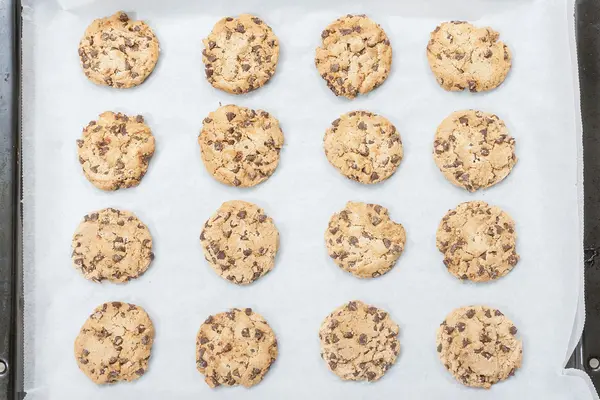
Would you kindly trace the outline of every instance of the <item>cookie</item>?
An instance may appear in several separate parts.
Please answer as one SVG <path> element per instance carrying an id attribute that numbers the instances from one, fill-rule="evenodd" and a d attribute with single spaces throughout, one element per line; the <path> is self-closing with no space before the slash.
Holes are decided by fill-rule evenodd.
<path id="1" fill-rule="evenodd" d="M 203 127 L 198 139 L 204 164 L 213 177 L 223 183 L 231 186 L 252 187 L 268 179 L 274 172 L 279 162 L 280 151 L 283 145 L 284 139 L 278 120 L 265 111 L 246 108 L 233 105 L 226 105 L 209 114 L 203 121 Z"/>
<path id="2" fill-rule="evenodd" d="M 460 382 L 464 385 L 489 389 L 492 385 L 513 375 L 521 365 L 522 359 L 522 341 L 516 337 L 517 329 L 511 321 L 499 310 L 484 306 L 479 305 L 459 308 L 452 311 L 441 324 L 437 332 L 437 350 L 439 358 L 449 372 Z"/>
<path id="3" fill-rule="evenodd" d="M 403 226 L 391 220 L 387 209 L 379 205 L 356 202 L 348 202 L 344 210 L 332 216 L 325 234 L 325 242 L 330 256 L 339 267 L 360 278 L 372 278 L 380 276 L 391 270 L 404 250 L 406 239 L 406 235 Z"/>
<path id="4" fill-rule="evenodd" d="M 330 370 L 344 380 L 367 381 L 375 381 L 381 378 L 396 361 L 400 350 L 400 343 L 398 339 L 399 327 L 389 316 L 387 312 L 359 301 L 352 301 L 338 308 L 325 318 L 320 328 L 319 335 L 321 346 L 321 355 Z"/>
<path id="5" fill-rule="evenodd" d="M 212 388 L 222 385 L 227 386 L 243 385 L 248 388 L 261 382 L 278 355 L 278 349 L 277 340 L 273 331 L 264 318 L 249 308 L 241 310 L 234 307 L 231 311 L 209 316 L 201 326 L 197 335 L 196 346 L 196 362 L 198 371 L 205 376 L 205 382 Z"/>
<path id="6" fill-rule="evenodd" d="M 434 159 L 439 169 L 449 181 L 457 186 L 462 187 L 472 192 L 495 185 L 508 176 L 517 162 L 517 158 L 515 154 L 515 139 L 509 135 L 508 129 L 502 120 L 496 115 L 476 110 L 455 111 L 443 121 L 438 128 L 435 136 L 433 153 Z"/>
<path id="7" fill-rule="evenodd" d="M 380 182 L 390 177 L 397 169 L 403 159 L 403 148 L 400 135 L 392 123 L 384 117 L 365 111 L 354 111 L 342 115 L 332 123 L 331 127 L 327 129 L 324 139 L 324 145 L 325 153 L 329 162 L 345 176 L 360 183 L 371 184 Z"/>
<path id="8" fill-rule="evenodd" d="M 351 99 L 355 98 L 358 94 L 366 94 L 381 85 L 386 79 L 390 73 L 392 61 L 392 50 L 389 39 L 383 29 L 373 21 L 364 15 L 348 15 L 338 19 L 330 24 L 321 34 L 322 44 L 316 50 L 315 62 L 317 70 L 334 94 Z"/>
<path id="9" fill-rule="evenodd" d="M 497 32 L 488 27 L 478 28 L 469 23 L 461 21 L 443 22 L 431 34 L 427 49 L 427 56 L 430 67 L 438 82 L 443 88 L 449 91 L 462 91 L 467 89 L 473 92 L 487 91 L 496 88 L 504 81 L 511 67 L 511 53 L 507 46 L 500 40 Z"/>
<path id="10" fill-rule="evenodd" d="M 82 138 L 77 141 L 79 161 L 86 177 L 97 188 L 108 191 L 137 186 L 147 171 L 150 160 L 154 154 L 155 146 L 155 139 L 141 115 L 133 116 L 108 111 L 100 114 L 98 121 L 91 121 L 83 130 Z"/>
<path id="11" fill-rule="evenodd" d="M 159 54 L 159 42 L 151 28 L 144 21 L 132 21 L 125 12 L 120 11 L 111 16 L 94 20 L 87 28 L 80 42 L 78 51 L 82 68 L 88 79 L 96 84 L 120 88 L 130 88 L 141 84 L 152 73 L 158 60 Z"/>
<path id="12" fill-rule="evenodd" d="M 208 37 L 204 41 L 203 59 L 207 80 L 216 88 L 234 94 L 246 93 L 259 88 L 269 81 L 275 72 L 279 57 L 279 42 L 271 28 L 258 17 L 247 14 L 243 14 L 237 17 L 226 17 L 217 22 Z"/>
<path id="13" fill-rule="evenodd" d="M 138 277 L 146 271 L 154 257 L 152 250 L 152 237 L 147 227 L 131 212 L 108 208 L 86 215 L 75 232 L 72 242 L 72 258 L 75 268 L 81 271 L 85 278 L 97 282 L 105 280 L 116 283 L 122 283 Z"/>
<path id="14" fill-rule="evenodd" d="M 141 377 L 147 370 L 155 333 L 151 319 L 142 307 L 124 302 L 109 302 L 97 307 L 83 325 L 75 341 L 74 347 L 75 359 L 80 369 L 96 384 L 104 384 L 122 381 L 132 381 Z"/>
<path id="15" fill-rule="evenodd" d="M 200 237 L 205 257 L 212 268 L 222 277 L 233 283 L 244 285 L 251 283 L 270 272 L 274 268 L 276 254 L 279 247 L 279 233 L 272 219 L 265 214 L 264 210 L 252 203 L 236 200 L 226 202 L 215 212 L 205 224 Z"/>
<path id="16" fill-rule="evenodd" d="M 519 256 L 516 251 L 516 242 L 515 223 L 509 215 L 498 207 L 489 205 L 482 201 L 470 201 L 459 205 L 444 216 L 438 228 L 436 236 L 437 247 L 444 255 L 444 263 L 451 274 L 458 278 L 478 282 L 483 282 L 497 279 L 509 273 L 519 261 Z"/>

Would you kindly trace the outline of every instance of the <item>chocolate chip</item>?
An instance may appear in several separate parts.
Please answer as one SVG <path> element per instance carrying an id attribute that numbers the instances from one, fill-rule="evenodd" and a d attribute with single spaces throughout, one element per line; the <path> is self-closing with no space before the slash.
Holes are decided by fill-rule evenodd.
<path id="1" fill-rule="evenodd" d="M 462 322 L 458 322 L 456 325 L 456 327 L 459 332 L 463 332 L 465 330 L 466 326 L 466 324 Z"/>
<path id="2" fill-rule="evenodd" d="M 477 85 L 476 81 L 472 80 L 469 80 L 467 81 L 469 89 L 472 92 L 476 92 L 477 86 Z"/>
<path id="3" fill-rule="evenodd" d="M 119 20 L 123 22 L 127 22 L 129 19 L 127 15 L 128 14 L 122 13 L 119 16 Z"/>
<path id="4" fill-rule="evenodd" d="M 515 335 L 516 335 L 517 332 L 517 328 L 515 326 L 511 326 L 509 329 L 510 334 Z"/>
<path id="5" fill-rule="evenodd" d="M 469 309 L 466 314 L 466 315 L 468 318 L 472 318 L 475 314 L 476 313 L 474 309 Z"/>
<path id="6" fill-rule="evenodd" d="M 359 344 L 364 345 L 367 343 L 367 335 L 365 334 L 361 334 L 358 339 Z"/>

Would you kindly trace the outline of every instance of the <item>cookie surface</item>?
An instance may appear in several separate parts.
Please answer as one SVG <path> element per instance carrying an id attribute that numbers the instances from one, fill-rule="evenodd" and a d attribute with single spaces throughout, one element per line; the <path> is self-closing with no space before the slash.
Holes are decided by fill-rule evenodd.
<path id="1" fill-rule="evenodd" d="M 444 22 L 436 28 L 431 34 L 427 49 L 427 56 L 431 69 L 440 85 L 448 91 L 461 91 L 467 89 L 473 92 L 487 91 L 496 88 L 504 81 L 511 67 L 511 53 L 507 46 L 500 40 L 497 32 L 488 27 L 478 28 L 469 23 L 461 21 Z"/>
<path id="2" fill-rule="evenodd" d="M 203 121 L 203 127 L 198 139 L 200 145 L 202 158 L 207 169 L 216 180 L 231 186 L 251 187 L 263 182 L 271 176 L 277 167 L 284 138 L 277 119 L 265 111 L 246 108 L 233 105 L 226 105 L 209 114 Z"/>
<path id="3" fill-rule="evenodd" d="M 128 88 L 139 85 L 152 73 L 159 57 L 159 42 L 151 28 L 142 21 L 132 21 L 125 12 L 120 11 L 111 16 L 94 20 L 87 28 L 80 42 L 78 51 L 82 68 L 88 79 L 97 84 L 121 88 Z"/>
<path id="4" fill-rule="evenodd" d="M 473 201 L 460 204 L 454 210 L 450 210 L 443 218 L 438 228 L 436 238 L 437 247 L 444 255 L 444 263 L 451 274 L 458 278 L 478 282 L 482 282 L 497 279 L 508 274 L 519 261 L 519 256 L 516 251 L 516 242 L 515 223 L 509 215 L 498 207 L 490 205 L 482 201 Z"/>
<path id="5" fill-rule="evenodd" d="M 338 19 L 329 25 L 321 34 L 322 44 L 316 50 L 315 64 L 319 73 L 327 83 L 334 94 L 351 99 L 360 94 L 366 94 L 382 84 L 389 75 L 392 62 L 392 49 L 387 35 L 379 25 L 364 15 L 348 15 Z"/>
<path id="6" fill-rule="evenodd" d="M 275 264 L 275 258 L 279 245 L 279 233 L 272 219 L 265 214 L 264 210 L 251 203 L 237 200 L 223 203 L 205 224 L 200 237 L 205 257 L 212 268 L 222 277 L 236 284 L 245 285 L 253 282 L 271 271 Z"/>
<path id="7" fill-rule="evenodd" d="M 132 304 L 120 302 L 109 302 L 97 307 L 81 328 L 80 332 L 75 341 L 74 348 L 75 357 L 79 367 L 94 383 L 99 384 L 113 383 L 121 381 L 132 381 L 142 376 L 147 370 L 155 333 L 154 327 L 150 318 L 143 308 Z"/>
<path id="8" fill-rule="evenodd" d="M 155 150 L 155 140 L 149 127 L 145 124 L 142 116 L 129 116 L 119 113 L 105 112 L 100 115 L 98 120 L 90 122 L 83 130 L 82 138 L 77 141 L 79 161 L 86 177 L 93 185 L 102 190 L 114 190 L 137 186 L 147 171 L 151 159 Z"/>
<path id="9" fill-rule="evenodd" d="M 457 186 L 462 187 L 472 192 L 495 185 L 508 176 L 517 162 L 515 151 L 516 144 L 514 138 L 510 136 L 505 124 L 497 115 L 475 110 L 456 111 L 446 118 L 439 126 L 435 136 L 433 153 L 434 159 L 439 169 L 449 181 Z"/>
<path id="10" fill-rule="evenodd" d="M 222 385 L 229 386 L 242 385 L 246 387 L 250 387 L 260 383 L 277 357 L 278 353 L 277 340 L 273 331 L 264 318 L 249 308 L 243 310 L 235 308 L 230 311 L 217 314 L 208 318 L 201 326 L 197 335 L 196 348 L 196 356 L 197 368 L 205 377 L 205 382 L 212 388 Z"/>
<path id="11" fill-rule="evenodd" d="M 203 59 L 207 79 L 214 87 L 233 94 L 247 93 L 264 85 L 272 76 L 275 72 L 279 56 L 279 42 L 271 28 L 258 17 L 246 13 L 237 17 L 226 17 L 217 22 L 208 37 L 204 41 Z"/>
<path id="12" fill-rule="evenodd" d="M 483 306 L 470 306 L 456 309 L 449 314 L 439 327 L 436 340 L 438 356 L 446 368 L 458 381 L 467 386 L 484 388 L 489 389 L 492 385 L 509 377 L 521 366 L 522 358 L 522 341 L 516 337 L 517 329 L 514 325 L 503 313 L 496 309 Z"/>
<path id="13" fill-rule="evenodd" d="M 325 236 L 325 240 L 329 255 L 339 267 L 360 278 L 373 278 L 384 274 L 391 270 L 402 253 L 404 249 L 406 238 L 405 230 L 402 225 L 391 220 L 387 209 L 379 205 L 356 202 L 348 202 L 345 209 L 331 217 Z"/>
<path id="14" fill-rule="evenodd" d="M 325 153 L 329 162 L 345 176 L 360 183 L 371 184 L 380 182 L 390 177 L 397 169 L 403 159 L 403 148 L 400 135 L 392 123 L 382 116 L 365 111 L 354 111 L 342 115 L 332 123 L 331 127 L 327 129 L 324 139 L 324 145 Z"/>
<path id="15" fill-rule="evenodd" d="M 400 350 L 400 343 L 397 337 L 399 333 L 399 327 L 389 316 L 387 312 L 359 301 L 352 301 L 334 310 L 323 322 L 319 332 L 321 347 L 321 355 L 330 370 L 344 380 L 373 381 L 379 380 L 395 362 Z"/>
<path id="16" fill-rule="evenodd" d="M 154 257 L 152 250 L 152 237 L 147 227 L 131 212 L 108 208 L 86 215 L 74 234 L 72 242 L 72 258 L 75 268 L 81 271 L 85 278 L 97 282 L 105 280 L 117 283 L 122 283 L 138 277 L 146 271 Z"/>

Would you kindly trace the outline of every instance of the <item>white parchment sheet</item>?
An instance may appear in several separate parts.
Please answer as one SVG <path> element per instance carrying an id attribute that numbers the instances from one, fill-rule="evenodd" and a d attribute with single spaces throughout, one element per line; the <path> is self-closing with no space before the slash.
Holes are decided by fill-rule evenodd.
<path id="1" fill-rule="evenodd" d="M 577 373 L 562 370 L 582 330 L 581 146 L 572 0 L 468 1 L 286 1 L 28 0 L 24 8 L 23 63 L 23 155 L 24 159 L 26 384 L 29 399 L 318 399 L 594 399 L 586 380 Z M 524 342 L 523 366 L 514 377 L 488 391 L 466 388 L 456 382 L 438 360 L 435 343 L 436 327 L 454 307 L 480 303 L 499 308 L 514 321 Z M 202 164 L 197 138 L 204 117 L 223 102 L 267 110 L 279 119 L 286 138 L 279 167 L 269 180 L 253 189 L 229 188 L 212 179 Z M 434 129 L 451 111 L 474 107 L 500 115 L 516 139 L 519 162 L 505 182 L 474 195 L 448 184 L 431 158 Z M 500 206 L 516 220 L 520 262 L 510 275 L 489 284 L 462 283 L 446 272 L 434 240 L 438 223 L 447 210 L 464 201 L 478 199 Z M 146 308 L 156 326 L 156 338 L 148 374 L 134 383 L 97 387 L 79 371 L 73 356 L 73 342 L 83 322 L 97 305 L 113 299 L 135 303 Z M 195 367 L 195 335 L 205 317 L 232 307 L 251 307 L 266 318 L 278 336 L 280 356 L 261 384 L 253 388 L 209 388 Z M 384 378 L 373 384 L 344 382 L 328 371 L 319 354 L 318 329 L 323 318 L 337 306 L 355 298 L 388 310 L 401 329 L 401 356 Z M 273 217 L 282 237 L 275 270 L 249 287 L 236 287 L 216 275 L 204 260 L 198 238 L 203 222 L 225 201 L 235 199 L 255 202 Z M 108 206 L 134 211 L 149 227 L 154 239 L 156 258 L 146 275 L 123 286 L 88 282 L 70 265 L 71 236 L 84 214 Z M 345 13 L 365 13 L 383 26 L 395 51 L 392 72 L 382 87 L 353 101 L 334 97 L 314 68 L 314 55 L 323 27 Z M 244 12 L 257 13 L 271 26 L 281 42 L 281 59 L 271 83 L 248 95 L 232 96 L 212 88 L 204 78 L 201 41 L 219 18 Z M 482 94 L 444 92 L 437 84 L 428 67 L 425 51 L 430 32 L 443 20 L 467 20 L 497 29 L 514 54 L 514 65 L 505 83 L 497 90 Z M 156 153 L 140 187 L 108 193 L 97 190 L 83 177 L 74 144 L 84 126 L 106 109 L 145 116 L 156 137 Z M 126 90 L 98 87 L 88 81 L 81 70 L 76 47 L 88 23 L 121 9 L 149 23 L 160 39 L 161 55 L 155 71 L 142 86 Z M 330 216 L 351 200 L 378 203 L 390 209 L 392 218 L 402 223 L 407 230 L 407 249 L 392 272 L 375 280 L 359 280 L 339 269 L 326 254 L 323 237 Z M 401 134 L 406 156 L 396 174 L 384 183 L 366 187 L 346 179 L 328 164 L 322 148 L 323 135 L 332 120 L 352 109 L 367 109 L 390 118 Z"/>

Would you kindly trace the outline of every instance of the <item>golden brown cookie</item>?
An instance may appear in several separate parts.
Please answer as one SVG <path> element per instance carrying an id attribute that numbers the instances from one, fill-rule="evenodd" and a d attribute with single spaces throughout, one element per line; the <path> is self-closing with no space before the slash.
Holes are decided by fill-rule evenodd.
<path id="1" fill-rule="evenodd" d="M 387 179 L 396 171 L 403 158 L 403 149 L 400 134 L 389 120 L 379 115 L 365 111 L 354 111 L 342 115 L 332 123 L 331 127 L 327 129 L 324 139 L 324 150 L 329 162 L 345 176 L 360 183 L 369 184 L 377 183 Z"/>
<path id="2" fill-rule="evenodd" d="M 279 162 L 279 154 L 284 142 L 284 138 L 277 119 L 265 111 L 246 108 L 233 105 L 226 105 L 209 114 L 203 121 L 203 127 L 198 139 L 200 145 L 202 158 L 207 169 L 216 180 L 231 186 L 251 187 L 263 182 L 273 174 Z"/>
<path id="3" fill-rule="evenodd" d="M 344 380 L 373 381 L 379 380 L 395 362 L 400 351 L 400 343 L 398 339 L 399 327 L 389 316 L 387 312 L 359 301 L 352 301 L 334 310 L 323 322 L 319 332 L 321 344 L 321 355 L 330 370 Z"/>
<path id="4" fill-rule="evenodd" d="M 462 187 L 472 192 L 495 185 L 508 176 L 517 162 L 515 151 L 516 144 L 514 138 L 510 136 L 505 123 L 496 115 L 476 110 L 455 111 L 445 119 L 438 128 L 435 136 L 433 153 L 434 159 L 439 169 L 449 181 L 457 186 Z"/>
<path id="5" fill-rule="evenodd" d="M 391 68 L 392 60 L 392 50 L 389 39 L 383 29 L 373 21 L 364 15 L 348 15 L 338 19 L 329 25 L 322 33 L 322 45 L 316 49 L 315 62 L 317 69 L 334 94 L 351 99 L 360 94 L 366 94 L 382 84 L 388 76 Z"/>
<path id="6" fill-rule="evenodd" d="M 122 381 L 132 381 L 141 377 L 147 370 L 155 333 L 151 319 L 142 307 L 136 305 L 120 302 L 111 302 L 103 304 L 96 308 L 82 327 L 75 341 L 74 348 L 75 358 L 80 369 L 96 384 L 104 384 Z"/>
<path id="7" fill-rule="evenodd" d="M 443 22 L 432 32 L 427 48 L 427 56 L 431 69 L 440 85 L 445 89 L 451 91 L 461 91 L 467 89 L 473 92 L 487 91 L 496 88 L 504 81 L 511 67 L 511 54 L 508 48 L 499 38 L 499 34 L 489 27 L 478 28 L 469 23 L 462 21 Z"/>
<path id="8" fill-rule="evenodd" d="M 81 271 L 85 278 L 97 282 L 105 280 L 116 283 L 122 283 L 138 277 L 146 271 L 154 257 L 152 250 L 152 237 L 147 227 L 131 212 L 108 208 L 86 215 L 74 234 L 72 242 L 72 258 L 75 268 Z"/>
<path id="9" fill-rule="evenodd" d="M 514 325 L 503 313 L 496 309 L 478 305 L 459 308 L 452 311 L 441 324 L 437 332 L 437 350 L 439 358 L 449 372 L 461 383 L 466 386 L 479 387 L 489 389 L 492 385 L 513 375 L 521 365 L 522 359 L 522 342 L 516 337 L 517 329 Z"/>
<path id="10" fill-rule="evenodd" d="M 519 261 L 519 256 L 516 251 L 516 242 L 515 223 L 509 215 L 498 207 L 491 206 L 482 201 L 470 201 L 459 205 L 444 216 L 438 228 L 436 237 L 437 247 L 444 255 L 444 263 L 450 273 L 458 278 L 478 282 L 482 282 L 497 279 L 509 273 Z"/>
<path id="11" fill-rule="evenodd" d="M 132 21 L 125 12 L 120 11 L 111 16 L 95 20 L 88 26 L 79 45 L 79 54 L 82 68 L 87 77 L 94 83 L 119 88 L 128 88 L 139 85 L 152 73 L 159 57 L 159 42 L 151 28 L 142 21 Z"/>
<path id="12" fill-rule="evenodd" d="M 248 388 L 260 383 L 277 357 L 278 353 L 277 340 L 273 331 L 264 318 L 249 308 L 243 310 L 235 308 L 230 311 L 221 313 L 208 317 L 201 327 L 197 335 L 196 346 L 196 360 L 197 368 L 205 377 L 205 382 L 212 388 L 222 385 L 229 386 L 242 385 Z"/>
<path id="13" fill-rule="evenodd" d="M 277 38 L 270 27 L 259 18 L 248 14 L 243 14 L 237 17 L 226 17 L 217 22 L 208 37 L 204 41 L 203 59 L 207 79 L 214 87 L 233 94 L 246 93 L 261 87 L 270 79 L 275 72 L 279 56 L 279 43 Z"/>
<path id="14" fill-rule="evenodd" d="M 348 202 L 345 209 L 331 217 L 325 236 L 325 240 L 329 255 L 339 267 L 360 278 L 372 278 L 380 276 L 391 270 L 404 250 L 406 235 L 403 226 L 391 220 L 387 209 L 379 205 L 354 202 Z"/>
<path id="15" fill-rule="evenodd" d="M 223 203 L 205 224 L 200 237 L 205 257 L 213 269 L 222 277 L 236 284 L 245 285 L 253 282 L 273 269 L 275 262 L 275 258 L 279 245 L 279 233 L 272 219 L 265 214 L 264 210 L 251 203 L 238 200 Z"/>
<path id="16" fill-rule="evenodd" d="M 155 146 L 155 139 L 141 115 L 133 116 L 108 111 L 100 114 L 98 121 L 91 121 L 83 130 L 82 138 L 77 141 L 79 161 L 85 176 L 96 187 L 103 190 L 114 190 L 137 186 L 147 171 L 150 160 L 154 154 Z"/>

